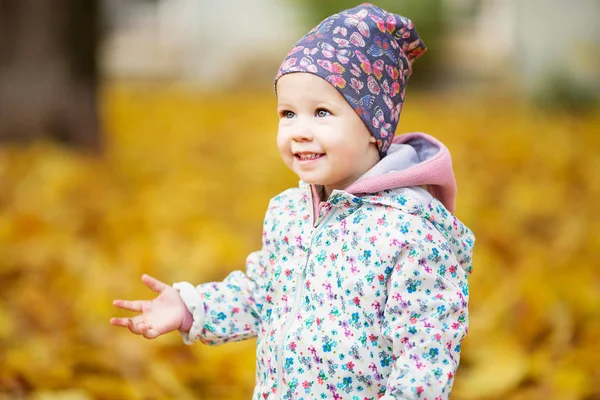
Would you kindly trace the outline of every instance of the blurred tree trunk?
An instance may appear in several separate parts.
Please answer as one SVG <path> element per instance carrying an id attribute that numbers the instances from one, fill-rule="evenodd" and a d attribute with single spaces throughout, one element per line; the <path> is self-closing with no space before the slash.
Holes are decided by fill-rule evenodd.
<path id="1" fill-rule="evenodd" d="M 99 41 L 99 0 L 0 0 L 0 141 L 28 142 L 39 137 L 48 137 L 81 148 L 95 151 L 101 148 L 96 96 L 98 80 L 97 58 L 96 53 Z"/>

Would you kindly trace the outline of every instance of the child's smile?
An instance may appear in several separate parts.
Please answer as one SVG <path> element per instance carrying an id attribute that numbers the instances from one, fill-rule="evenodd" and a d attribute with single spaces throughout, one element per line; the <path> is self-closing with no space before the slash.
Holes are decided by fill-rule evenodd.
<path id="1" fill-rule="evenodd" d="M 291 73 L 281 77 L 277 84 L 279 124 L 278 135 L 278 146 L 282 157 L 287 166 L 299 176 L 304 182 L 324 186 L 326 197 L 335 189 L 343 189 L 352 183 L 375 165 L 380 159 L 375 140 L 356 112 L 333 86 L 322 78 L 310 73 Z"/>
<path id="2" fill-rule="evenodd" d="M 323 153 L 315 153 L 303 152 L 299 152 L 297 153 L 293 153 L 300 162 L 311 162 L 319 159 L 325 156 L 325 154 Z"/>

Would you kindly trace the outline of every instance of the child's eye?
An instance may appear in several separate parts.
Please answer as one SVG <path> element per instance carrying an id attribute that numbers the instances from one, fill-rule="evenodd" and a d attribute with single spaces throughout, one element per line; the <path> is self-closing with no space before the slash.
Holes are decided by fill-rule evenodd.
<path id="1" fill-rule="evenodd" d="M 280 114 L 282 118 L 291 119 L 295 117 L 295 113 L 291 111 L 287 110 L 285 110 L 280 113 Z"/>
<path id="2" fill-rule="evenodd" d="M 317 109 L 315 115 L 320 118 L 323 118 L 327 116 L 331 115 L 331 114 L 328 110 L 320 108 L 321 109 Z"/>

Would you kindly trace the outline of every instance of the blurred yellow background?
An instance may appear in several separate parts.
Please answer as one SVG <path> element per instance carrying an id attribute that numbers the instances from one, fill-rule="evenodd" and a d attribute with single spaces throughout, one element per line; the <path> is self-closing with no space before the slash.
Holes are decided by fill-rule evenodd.
<path id="1" fill-rule="evenodd" d="M 33 398 L 230 399 L 250 398 L 254 377 L 254 341 L 217 347 L 185 346 L 176 333 L 151 342 L 107 324 L 110 316 L 122 313 L 110 306 L 113 298 L 147 298 L 153 294 L 138 281 L 143 272 L 168 282 L 186 280 L 197 283 L 221 279 L 232 269 L 243 268 L 245 256 L 260 245 L 261 221 L 270 197 L 297 182 L 280 160 L 275 146 L 276 124 L 275 99 L 271 93 L 225 94 L 210 97 L 163 86 L 107 86 L 103 98 L 103 118 L 110 133 L 106 158 L 89 157 L 46 143 L 0 151 L 0 202 L 1 278 L 0 305 L 1 381 L 7 398 L 30 392 Z M 477 239 L 470 302 L 470 325 L 452 399 L 594 399 L 600 392 L 600 278 L 598 271 L 600 224 L 597 216 L 600 163 L 600 118 L 545 114 L 509 103 L 456 101 L 451 98 L 414 96 L 406 103 L 400 131 L 427 131 L 444 141 L 452 152 L 459 189 L 456 214 L 475 232 Z"/>
<path id="2" fill-rule="evenodd" d="M 169 283 L 184 280 L 196 283 L 223 279 L 231 270 L 243 268 L 246 255 L 260 246 L 262 221 L 269 199 L 298 181 L 282 162 L 276 148 L 277 117 L 270 79 L 284 53 L 272 53 L 264 64 L 241 57 L 240 65 L 253 69 L 255 75 L 230 77 L 222 88 L 210 86 L 219 70 L 197 70 L 203 59 L 196 59 L 196 67 L 169 64 L 169 54 L 138 45 L 153 42 L 151 35 L 113 37 L 103 59 L 106 75 L 98 97 L 105 152 L 96 156 L 43 140 L 26 146 L 4 145 L 0 150 L 0 399 L 250 399 L 254 382 L 254 340 L 217 347 L 185 346 L 177 333 L 149 341 L 108 324 L 109 317 L 128 314 L 111 306 L 113 298 L 144 299 L 154 295 L 139 282 L 143 272 Z M 429 90 L 409 89 L 398 132 L 422 131 L 436 136 L 450 148 L 458 183 L 457 216 L 476 233 L 474 272 L 470 278 L 470 326 L 452 396 L 453 400 L 500 399 L 600 400 L 600 217 L 600 107 L 590 101 L 581 112 L 576 91 L 561 97 L 564 87 L 552 86 L 541 96 L 555 108 L 539 108 L 518 89 L 527 76 L 512 76 L 519 63 L 507 52 L 495 53 L 488 48 L 466 65 L 458 56 L 447 61 L 455 67 L 452 81 Z M 473 46 L 465 45 L 463 31 L 442 44 L 445 50 L 475 55 Z M 475 44 L 496 31 L 488 28 L 470 31 Z M 135 60 L 118 56 L 138 47 Z M 469 71 L 469 81 L 455 73 L 463 67 Z M 288 50 L 291 35 L 277 45 Z M 478 1 L 480 7 L 501 2 Z M 199 33 L 183 31 L 179 39 Z M 173 69 L 180 68 L 177 80 L 171 76 Z M 551 94 L 563 100 L 560 108 Z"/>

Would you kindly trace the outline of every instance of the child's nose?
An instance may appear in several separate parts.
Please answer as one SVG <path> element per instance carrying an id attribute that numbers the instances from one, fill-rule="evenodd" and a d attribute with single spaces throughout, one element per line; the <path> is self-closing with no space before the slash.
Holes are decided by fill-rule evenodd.
<path id="1" fill-rule="evenodd" d="M 295 125 L 294 130 L 292 134 L 292 139 L 295 141 L 307 141 L 312 140 L 313 136 L 312 130 L 309 124 L 299 118 Z"/>

